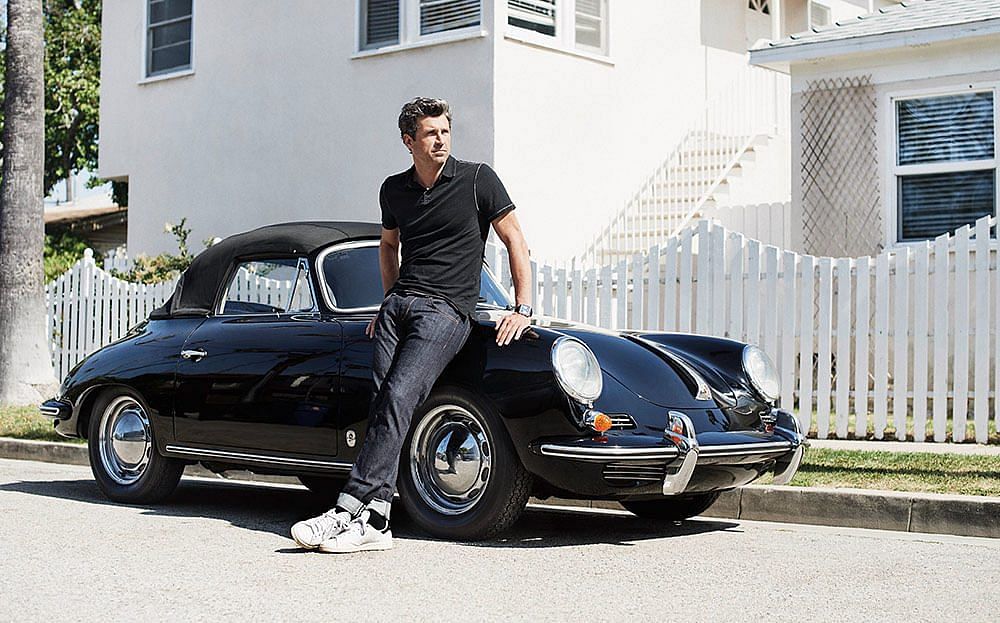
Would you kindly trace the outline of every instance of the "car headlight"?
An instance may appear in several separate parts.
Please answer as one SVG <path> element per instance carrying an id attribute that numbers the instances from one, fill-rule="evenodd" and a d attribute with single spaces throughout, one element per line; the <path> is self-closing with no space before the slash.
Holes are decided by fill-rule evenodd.
<path id="1" fill-rule="evenodd" d="M 590 404 L 600 396 L 603 387 L 602 372 L 596 357 L 584 343 L 574 338 L 564 336 L 557 339 L 554 343 L 551 350 L 551 358 L 553 369 L 560 386 L 570 397 L 584 404 Z"/>
<path id="2" fill-rule="evenodd" d="M 777 370 L 768 355 L 758 347 L 749 345 L 744 348 L 742 358 L 744 370 L 755 389 L 768 401 L 772 402 L 778 399 L 780 395 L 780 380 Z"/>

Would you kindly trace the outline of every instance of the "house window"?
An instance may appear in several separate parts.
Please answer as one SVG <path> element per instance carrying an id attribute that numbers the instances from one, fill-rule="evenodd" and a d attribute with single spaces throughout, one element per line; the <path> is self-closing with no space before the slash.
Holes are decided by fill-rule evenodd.
<path id="1" fill-rule="evenodd" d="M 187 69 L 192 67 L 192 8 L 193 0 L 148 0 L 147 14 L 148 18 L 147 33 L 146 76 L 154 76 Z"/>
<path id="2" fill-rule="evenodd" d="M 360 0 L 360 16 L 361 20 L 360 49 L 366 50 L 427 40 L 445 33 L 453 34 L 457 31 L 477 30 L 481 24 L 482 0 Z"/>
<path id="3" fill-rule="evenodd" d="M 975 92 L 895 100 L 896 156 L 894 167 L 898 223 L 897 241 L 915 241 L 929 239 L 975 221 L 983 216 L 996 214 L 997 181 L 995 89 Z"/>
<path id="4" fill-rule="evenodd" d="M 607 0 L 508 0 L 508 25 L 537 34 L 533 35 L 551 39 L 558 46 L 606 55 L 608 48 L 608 29 L 607 24 L 608 4 Z"/>
<path id="5" fill-rule="evenodd" d="M 755 11 L 765 14 L 770 14 L 769 0 L 749 0 L 748 5 L 748 9 Z"/>

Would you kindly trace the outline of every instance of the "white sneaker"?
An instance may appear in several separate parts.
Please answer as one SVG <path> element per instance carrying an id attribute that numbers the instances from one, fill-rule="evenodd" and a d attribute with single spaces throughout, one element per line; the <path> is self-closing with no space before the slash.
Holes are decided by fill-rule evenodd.
<path id="1" fill-rule="evenodd" d="M 352 516 L 346 512 L 336 512 L 332 509 L 316 517 L 295 523 L 291 529 L 291 536 L 300 547 L 307 549 L 315 549 L 321 544 L 347 529 L 352 524 Z"/>
<path id="2" fill-rule="evenodd" d="M 347 529 L 321 543 L 318 547 L 319 551 L 329 553 L 350 553 L 362 551 L 387 550 L 392 548 L 392 534 L 387 522 L 383 531 L 379 530 L 368 523 L 370 514 L 368 510 L 364 510 L 360 516 L 351 521 Z"/>

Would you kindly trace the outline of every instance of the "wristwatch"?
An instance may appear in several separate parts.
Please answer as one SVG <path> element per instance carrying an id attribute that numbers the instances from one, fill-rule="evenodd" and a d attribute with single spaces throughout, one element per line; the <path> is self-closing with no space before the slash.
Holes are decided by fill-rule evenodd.
<path id="1" fill-rule="evenodd" d="M 519 304 L 513 308 L 514 312 L 530 318 L 533 311 L 531 306 L 524 304 Z"/>

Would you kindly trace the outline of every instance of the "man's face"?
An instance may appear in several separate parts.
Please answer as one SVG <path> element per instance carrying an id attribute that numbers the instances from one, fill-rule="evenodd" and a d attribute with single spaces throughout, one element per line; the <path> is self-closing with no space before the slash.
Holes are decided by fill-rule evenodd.
<path id="1" fill-rule="evenodd" d="M 403 141 L 412 154 L 414 162 L 443 165 L 450 154 L 450 123 L 445 115 L 435 117 L 424 117 L 419 119 L 415 138 L 404 134 Z"/>

